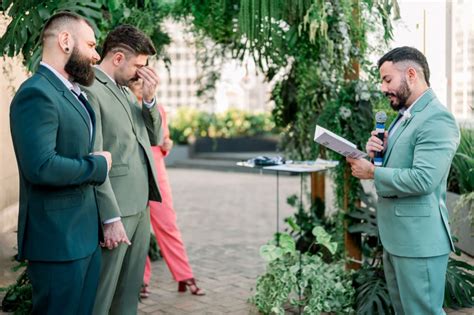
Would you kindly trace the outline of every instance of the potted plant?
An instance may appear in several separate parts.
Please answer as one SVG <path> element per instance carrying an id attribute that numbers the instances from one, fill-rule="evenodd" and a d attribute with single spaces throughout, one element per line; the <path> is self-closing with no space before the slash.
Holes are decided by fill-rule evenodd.
<path id="1" fill-rule="evenodd" d="M 458 240 L 457 245 L 461 250 L 474 257 L 474 152 L 473 148 L 474 138 L 474 129 L 461 128 L 461 141 L 457 152 L 453 160 L 448 182 L 447 206 L 450 212 L 450 222 L 453 234 Z"/>

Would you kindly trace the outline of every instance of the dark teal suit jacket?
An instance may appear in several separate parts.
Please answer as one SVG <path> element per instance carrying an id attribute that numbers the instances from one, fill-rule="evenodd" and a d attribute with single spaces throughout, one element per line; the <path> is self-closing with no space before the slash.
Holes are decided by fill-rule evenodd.
<path id="1" fill-rule="evenodd" d="M 69 261 L 89 256 L 97 248 L 99 240 L 99 219 L 94 186 L 103 183 L 107 176 L 107 164 L 104 157 L 90 155 L 94 144 L 94 135 L 90 135 L 90 121 L 83 106 L 61 80 L 45 67 L 40 66 L 39 70 L 30 78 L 22 84 L 12 102 L 10 110 L 10 120 L 11 132 L 19 169 L 20 183 L 20 195 L 18 229 L 18 245 L 19 257 L 34 261 Z M 93 124 L 95 124 L 94 112 L 89 109 Z"/>

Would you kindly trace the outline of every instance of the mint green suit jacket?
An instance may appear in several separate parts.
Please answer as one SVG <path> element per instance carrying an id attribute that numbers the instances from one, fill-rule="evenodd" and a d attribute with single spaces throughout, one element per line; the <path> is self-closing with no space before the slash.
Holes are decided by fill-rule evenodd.
<path id="1" fill-rule="evenodd" d="M 97 188 L 97 198 L 102 222 L 111 218 L 134 215 L 144 210 L 147 206 L 148 200 L 161 201 L 161 196 L 158 186 L 157 177 L 151 147 L 159 142 L 161 135 L 161 118 L 156 105 L 150 109 L 137 103 L 136 98 L 128 88 L 121 89 L 104 73 L 100 69 L 95 69 L 95 81 L 91 87 L 83 87 L 96 114 L 97 126 L 97 134 L 94 150 L 99 151 L 106 150 L 112 153 L 112 167 L 107 180 Z"/>
<path id="2" fill-rule="evenodd" d="M 10 109 L 10 124 L 13 143 L 19 169 L 20 189 L 18 228 L 18 250 L 20 259 L 27 259 L 31 261 L 71 261 L 89 256 L 97 249 L 99 242 L 99 219 L 94 186 L 104 182 L 107 175 L 107 163 L 104 157 L 91 155 L 95 135 L 90 135 L 90 121 L 86 111 L 79 101 L 57 76 L 45 67 L 40 66 L 37 72 L 22 84 L 12 101 Z M 89 111 L 94 130 L 95 119 L 91 107 Z"/>
<path id="3" fill-rule="evenodd" d="M 430 257 L 448 254 L 453 248 L 448 221 L 448 213 L 446 205 L 446 194 L 447 178 L 452 160 L 459 144 L 460 134 L 456 121 L 450 112 L 439 102 L 433 91 L 429 89 L 413 106 L 411 110 L 411 118 L 404 120 L 389 138 L 387 148 L 385 153 L 383 166 L 375 169 L 374 180 L 378 199 L 377 216 L 380 238 L 385 250 L 394 255 L 408 257 Z"/>

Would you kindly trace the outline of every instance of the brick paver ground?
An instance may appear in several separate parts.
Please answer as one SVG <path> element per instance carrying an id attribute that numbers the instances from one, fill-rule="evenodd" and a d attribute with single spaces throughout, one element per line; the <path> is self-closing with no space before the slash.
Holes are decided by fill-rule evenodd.
<path id="1" fill-rule="evenodd" d="M 259 247 L 272 238 L 276 225 L 276 179 L 275 175 L 219 172 L 213 171 L 181 169 L 169 169 L 169 173 L 179 225 L 198 284 L 208 292 L 206 296 L 199 297 L 177 292 L 177 283 L 172 279 L 163 259 L 153 263 L 153 274 L 151 286 L 152 295 L 140 304 L 138 313 L 142 315 L 149 314 L 257 314 L 256 309 L 246 302 L 252 294 L 256 277 L 264 271 L 264 262 L 259 256 Z M 300 181 L 299 176 L 280 176 L 280 193 L 281 219 L 295 212 L 285 202 L 287 196 L 294 193 L 299 193 Z M 473 308 L 454 311 L 449 310 L 448 315 L 474 315 Z M 7 273 L 2 276 L 4 283 L 11 283 L 15 275 Z M 0 246 L 6 249 L 13 245 L 13 241 L 3 244 L 3 236 Z M 5 272 L 11 264 L 4 259 L 2 268 Z M 14 235 L 6 239 L 14 240 Z"/>
<path id="2" fill-rule="evenodd" d="M 264 271 L 264 262 L 259 256 L 259 247 L 271 239 L 276 227 L 276 177 L 271 175 L 250 174 L 180 169 L 168 169 L 173 192 L 175 208 L 178 216 L 178 221 L 198 285 L 206 290 L 206 296 L 199 297 L 177 292 L 177 284 L 173 281 L 163 260 L 153 263 L 153 274 L 150 298 L 143 301 L 139 308 L 141 314 L 258 314 L 247 301 L 252 293 L 256 277 Z M 281 218 L 289 215 L 294 212 L 285 202 L 286 196 L 299 192 L 300 180 L 297 176 L 280 176 Z"/>

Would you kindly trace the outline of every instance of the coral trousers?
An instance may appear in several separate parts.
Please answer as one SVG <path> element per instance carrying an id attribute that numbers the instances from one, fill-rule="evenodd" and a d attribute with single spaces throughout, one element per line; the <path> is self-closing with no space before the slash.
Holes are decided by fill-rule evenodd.
<path id="1" fill-rule="evenodd" d="M 183 242 L 180 231 L 177 226 L 176 216 L 173 205 L 171 189 L 166 170 L 164 159 L 165 154 L 160 147 L 154 146 L 152 149 L 155 161 L 155 164 L 158 176 L 158 182 L 162 198 L 162 203 L 151 201 L 149 202 L 150 209 L 151 225 L 155 234 L 163 257 L 175 281 L 181 281 L 193 278 L 193 274 Z M 150 259 L 147 256 L 143 283 L 149 284 L 152 272 Z"/>

